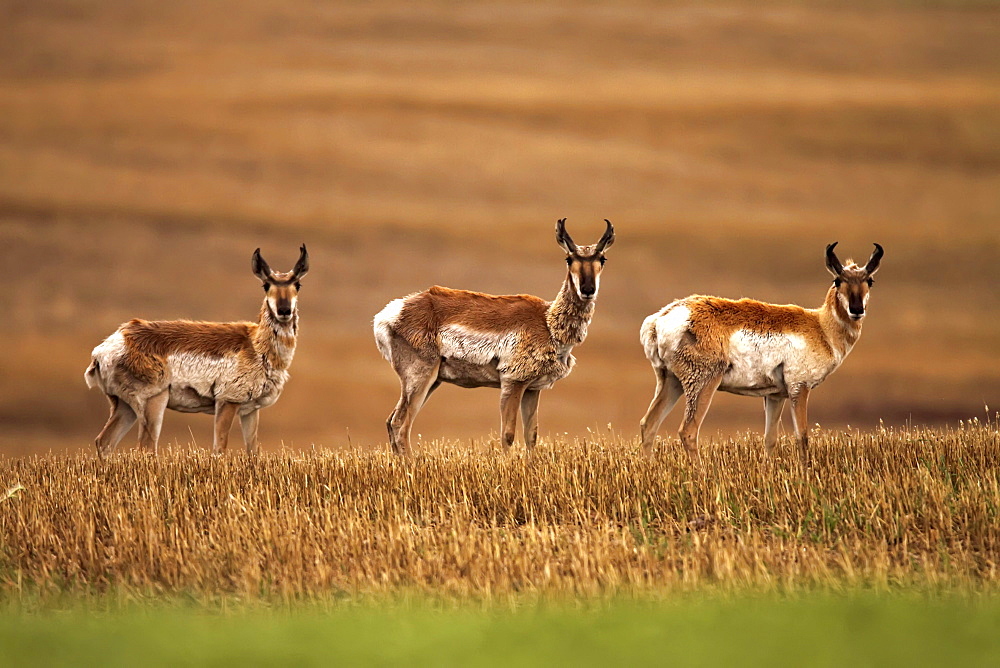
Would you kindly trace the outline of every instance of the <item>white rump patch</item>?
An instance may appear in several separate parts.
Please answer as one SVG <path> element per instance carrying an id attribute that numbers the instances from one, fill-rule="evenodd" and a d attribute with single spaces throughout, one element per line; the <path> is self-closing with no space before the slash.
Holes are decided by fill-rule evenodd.
<path id="1" fill-rule="evenodd" d="M 406 298 L 399 298 L 390 302 L 378 313 L 374 316 L 373 323 L 373 329 L 377 347 L 382 355 L 386 360 L 391 362 L 390 352 L 391 353 L 390 343 L 392 338 L 392 328 L 397 323 L 405 304 Z"/>
<path id="2" fill-rule="evenodd" d="M 441 357 L 456 359 L 478 365 L 489 365 L 493 359 L 506 360 L 512 357 L 519 338 L 516 333 L 508 332 L 481 332 L 456 323 L 442 327 L 439 337 Z"/>
<path id="3" fill-rule="evenodd" d="M 119 361 L 125 353 L 126 347 L 124 336 L 118 329 L 92 350 L 92 357 L 99 367 L 95 372 L 93 368 L 93 363 L 89 366 L 84 375 L 88 388 L 100 387 L 103 391 L 107 392 L 106 374 L 117 366 Z"/>
<path id="4" fill-rule="evenodd" d="M 647 356 L 652 360 L 650 356 L 650 346 L 655 343 L 654 350 L 660 358 L 665 360 L 670 358 L 679 345 L 690 324 L 690 310 L 685 304 L 676 304 L 661 315 L 655 316 L 654 327 L 655 339 L 644 344 Z"/>
<path id="5" fill-rule="evenodd" d="M 124 337 L 120 329 L 119 329 L 106 338 L 103 342 L 93 349 L 92 354 L 93 358 L 97 360 L 101 366 L 111 366 L 125 353 L 126 345 Z"/>

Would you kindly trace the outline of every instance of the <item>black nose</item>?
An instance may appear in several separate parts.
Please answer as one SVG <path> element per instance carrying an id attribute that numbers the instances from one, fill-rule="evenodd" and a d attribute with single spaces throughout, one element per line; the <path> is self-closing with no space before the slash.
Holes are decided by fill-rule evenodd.
<path id="1" fill-rule="evenodd" d="M 279 316 L 291 316 L 291 308 L 286 306 L 281 306 L 283 307 L 278 307 L 277 311 Z"/>

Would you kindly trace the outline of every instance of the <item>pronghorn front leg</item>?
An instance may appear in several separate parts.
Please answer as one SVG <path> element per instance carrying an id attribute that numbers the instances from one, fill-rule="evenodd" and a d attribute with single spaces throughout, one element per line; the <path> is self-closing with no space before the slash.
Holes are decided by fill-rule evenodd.
<path id="1" fill-rule="evenodd" d="M 799 449 L 800 459 L 803 465 L 808 465 L 810 458 L 808 447 L 808 423 L 807 412 L 810 389 L 804 385 L 797 388 L 795 393 L 790 396 L 792 412 L 793 424 Z"/>
<path id="2" fill-rule="evenodd" d="M 537 412 L 540 395 L 540 390 L 526 390 L 523 395 L 520 406 L 524 439 L 527 449 L 530 450 L 536 446 L 538 433 L 537 418 Z"/>
<path id="3" fill-rule="evenodd" d="M 517 413 L 527 386 L 526 382 L 503 380 L 501 384 L 501 399 L 500 403 L 502 444 L 509 450 L 515 439 L 515 434 L 517 419 Z"/>
<path id="4" fill-rule="evenodd" d="M 765 423 L 764 442 L 768 456 L 770 456 L 774 454 L 778 436 L 777 431 L 778 424 L 785 401 L 785 397 L 773 396 L 764 396 L 765 414 Z"/>
<path id="5" fill-rule="evenodd" d="M 259 410 L 255 410 L 250 413 L 240 416 L 242 433 L 248 454 L 256 454 L 259 450 L 258 436 Z"/>
<path id="6" fill-rule="evenodd" d="M 239 405 L 234 403 L 217 400 L 215 410 L 214 438 L 213 447 L 213 454 L 220 455 L 224 452 L 228 445 L 228 441 L 229 433 Z"/>
<path id="7" fill-rule="evenodd" d="M 108 395 L 108 399 L 111 405 L 111 409 L 109 418 L 103 429 L 96 438 L 95 443 L 98 454 L 102 458 L 110 453 L 137 420 L 136 414 L 130 406 L 125 401 L 114 395 Z"/>
<path id="8" fill-rule="evenodd" d="M 401 392 L 400 399 L 387 421 L 390 443 L 395 453 L 405 456 L 409 454 L 409 447 L 412 424 L 415 417 L 424 404 L 430 392 L 439 385 L 437 379 L 440 366 L 440 357 L 435 356 L 429 359 L 427 355 L 421 356 L 409 346 L 398 342 L 394 342 L 393 353 L 393 366 L 400 378 Z"/>
<path id="9" fill-rule="evenodd" d="M 698 443 L 700 428 L 722 379 L 722 375 L 718 374 L 684 387 L 686 398 L 685 412 L 683 422 L 679 434 L 682 443 L 686 449 L 692 463 L 699 466 L 701 460 L 698 448 Z"/>
<path id="10" fill-rule="evenodd" d="M 139 438 L 140 446 L 153 454 L 157 454 L 157 446 L 163 418 L 169 398 L 169 390 L 165 389 L 158 394 L 147 399 L 140 416 L 140 433 Z"/>
<path id="11" fill-rule="evenodd" d="M 647 456 L 652 454 L 654 444 L 657 432 L 666 416 L 674 406 L 683 392 L 680 382 L 677 377 L 664 367 L 653 367 L 657 380 L 657 385 L 654 397 L 645 415 L 640 422 L 640 430 L 643 449 Z"/>

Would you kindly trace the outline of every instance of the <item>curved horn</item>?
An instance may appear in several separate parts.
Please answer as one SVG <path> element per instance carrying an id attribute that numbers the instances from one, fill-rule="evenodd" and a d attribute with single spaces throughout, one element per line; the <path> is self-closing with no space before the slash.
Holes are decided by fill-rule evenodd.
<path id="1" fill-rule="evenodd" d="M 300 250 L 300 256 L 292 272 L 296 279 L 300 279 L 308 273 L 309 269 L 309 258 L 305 243 L 302 243 Z"/>
<path id="2" fill-rule="evenodd" d="M 565 228 L 566 218 L 562 218 L 556 222 L 556 242 L 569 254 L 575 254 L 577 251 L 577 247 L 568 233 Z"/>
<path id="3" fill-rule="evenodd" d="M 843 268 L 842 264 L 835 254 L 834 249 L 839 242 L 835 242 L 828 245 L 826 249 L 826 267 L 835 277 L 839 277 L 842 272 Z"/>
<path id="4" fill-rule="evenodd" d="M 610 220 L 605 219 L 607 226 L 606 230 L 602 237 L 596 245 L 596 252 L 601 253 L 615 242 L 615 233 L 614 228 Z"/>
<path id="5" fill-rule="evenodd" d="M 257 247 L 252 256 L 252 263 L 251 267 L 254 274 L 264 282 L 267 282 L 271 280 L 271 269 L 267 263 L 260 254 L 260 249 Z"/>
<path id="6" fill-rule="evenodd" d="M 865 267 L 865 270 L 870 277 L 873 274 L 878 270 L 882 256 L 884 255 L 884 251 L 881 245 L 874 243 L 875 249 Z"/>

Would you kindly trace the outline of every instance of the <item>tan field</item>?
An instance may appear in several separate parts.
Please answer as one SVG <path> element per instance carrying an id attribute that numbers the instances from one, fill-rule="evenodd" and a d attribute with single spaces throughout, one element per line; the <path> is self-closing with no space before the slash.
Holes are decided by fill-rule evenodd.
<path id="1" fill-rule="evenodd" d="M 112 2 L 0 2 L 0 256 L 6 280 L 0 293 L 0 450 L 11 455 L 51 450 L 88 452 L 106 417 L 105 399 L 82 382 L 91 349 L 127 318 L 233 320 L 255 318 L 262 295 L 249 259 L 257 246 L 275 269 L 290 270 L 301 242 L 308 243 L 313 263 L 301 296 L 301 339 L 282 400 L 261 415 L 264 448 L 385 448 L 384 422 L 398 395 L 396 377 L 374 348 L 370 318 L 390 299 L 436 284 L 496 293 L 556 294 L 565 271 L 552 227 L 563 216 L 578 243 L 595 242 L 609 217 L 619 232 L 606 267 L 595 319 L 573 375 L 541 396 L 540 433 L 565 438 L 608 427 L 631 439 L 653 392 L 653 377 L 637 339 L 641 320 L 668 301 L 695 292 L 817 306 L 828 286 L 822 249 L 835 240 L 843 257 L 867 258 L 875 241 L 886 249 L 861 340 L 841 369 L 813 394 L 811 420 L 825 428 L 953 424 L 1000 407 L 1000 8 L 989 2 L 921 2 L 489 3 Z M 498 392 L 444 387 L 415 422 L 422 439 L 486 439 L 498 429 Z M 706 431 L 760 430 L 764 414 L 760 400 L 721 395 L 708 416 Z M 161 442 L 211 444 L 210 418 L 169 413 Z"/>
<path id="2" fill-rule="evenodd" d="M 143 600 L 179 595 L 209 602 L 228 595 L 244 601 L 363 600 L 386 601 L 410 593 L 446 601 L 524 602 L 537 598 L 656 597 L 687 591 L 703 593 L 893 591 L 996 593 L 1000 542 L 997 423 L 974 422 L 959 429 L 878 429 L 866 434 L 824 434 L 815 439 L 813 465 L 804 471 L 793 455 L 767 460 L 751 440 L 740 438 L 706 444 L 707 466 L 693 470 L 684 452 L 665 448 L 648 458 L 635 452 L 634 441 L 601 434 L 542 443 L 533 457 L 503 454 L 485 444 L 431 442 L 411 460 L 360 450 L 216 459 L 201 450 L 171 450 L 158 459 L 135 453 L 118 454 L 103 462 L 88 454 L 0 459 L 0 477 L 21 483 L 0 499 L 0 535 L 7 547 L 0 556 L 0 601 L 52 601 L 123 596 Z"/>

